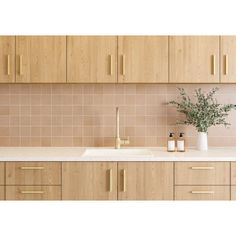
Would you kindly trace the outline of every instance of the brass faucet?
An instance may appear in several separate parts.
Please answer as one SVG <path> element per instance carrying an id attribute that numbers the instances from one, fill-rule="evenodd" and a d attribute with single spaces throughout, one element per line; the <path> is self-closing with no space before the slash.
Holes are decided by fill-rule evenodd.
<path id="1" fill-rule="evenodd" d="M 129 138 L 128 136 L 126 139 L 121 139 L 120 136 L 120 131 L 119 133 L 120 129 L 119 114 L 119 107 L 116 107 L 116 132 L 115 143 L 115 147 L 116 149 L 120 149 L 121 145 L 128 145 L 130 143 Z"/>

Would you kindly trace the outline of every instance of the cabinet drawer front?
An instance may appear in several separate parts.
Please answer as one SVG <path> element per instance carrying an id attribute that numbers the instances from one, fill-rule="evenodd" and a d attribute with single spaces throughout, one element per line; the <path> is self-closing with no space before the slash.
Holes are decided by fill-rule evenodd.
<path id="1" fill-rule="evenodd" d="M 4 185 L 4 163 L 2 162 L 0 162 L 0 185 Z"/>
<path id="2" fill-rule="evenodd" d="M 175 189 L 175 200 L 230 200 L 230 186 L 176 186 Z"/>
<path id="3" fill-rule="evenodd" d="M 231 186 L 231 200 L 236 200 L 236 186 Z"/>
<path id="4" fill-rule="evenodd" d="M 236 185 L 236 162 L 231 162 L 231 183 L 232 185 Z"/>
<path id="5" fill-rule="evenodd" d="M 5 194 L 4 193 L 5 191 L 4 186 L 0 186 L 0 200 L 4 200 L 5 197 L 4 196 Z"/>
<path id="6" fill-rule="evenodd" d="M 178 185 L 229 185 L 230 183 L 230 163 L 228 162 L 179 162 L 175 164 L 175 184 Z"/>
<path id="7" fill-rule="evenodd" d="M 6 186 L 6 200 L 61 200 L 61 186 Z"/>
<path id="8" fill-rule="evenodd" d="M 6 165 L 6 185 L 61 185 L 61 163 L 59 162 L 7 162 Z"/>

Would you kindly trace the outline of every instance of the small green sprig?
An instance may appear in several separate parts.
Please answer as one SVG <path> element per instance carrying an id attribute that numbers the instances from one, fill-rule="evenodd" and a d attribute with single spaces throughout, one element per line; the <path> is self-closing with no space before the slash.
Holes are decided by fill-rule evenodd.
<path id="1" fill-rule="evenodd" d="M 181 100 L 178 102 L 174 101 L 170 101 L 168 104 L 174 105 L 176 107 L 177 111 L 185 115 L 185 120 L 178 121 L 177 124 L 191 125 L 195 127 L 198 132 L 207 132 L 209 127 L 219 125 L 223 125 L 227 127 L 231 124 L 226 121 L 227 116 L 228 116 L 230 111 L 236 109 L 236 104 L 225 104 L 227 105 L 219 104 L 214 97 L 215 93 L 220 89 L 214 88 L 208 93 L 202 92 L 201 88 L 195 90 L 195 96 L 197 100 L 196 103 L 192 101 L 183 88 L 178 88 L 180 95 Z"/>

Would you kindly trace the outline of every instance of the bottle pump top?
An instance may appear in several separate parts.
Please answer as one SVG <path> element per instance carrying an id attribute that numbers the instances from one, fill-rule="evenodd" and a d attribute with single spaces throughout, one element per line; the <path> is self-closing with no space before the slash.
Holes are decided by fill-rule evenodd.
<path id="1" fill-rule="evenodd" d="M 174 134 L 172 131 L 169 135 L 169 137 L 171 137 L 172 138 Z"/>
<path id="2" fill-rule="evenodd" d="M 185 133 L 181 132 L 179 136 L 179 137 L 183 137 L 183 134 Z"/>

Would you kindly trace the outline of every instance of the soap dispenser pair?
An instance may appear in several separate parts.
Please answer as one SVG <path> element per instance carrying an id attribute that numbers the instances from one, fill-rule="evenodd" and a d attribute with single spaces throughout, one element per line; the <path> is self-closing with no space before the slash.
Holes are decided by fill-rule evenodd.
<path id="1" fill-rule="evenodd" d="M 175 152 L 176 150 L 176 145 L 177 147 L 177 151 L 180 152 L 185 152 L 185 141 L 183 135 L 185 133 L 181 132 L 178 137 L 176 141 L 176 138 L 175 140 L 174 133 L 171 132 L 169 135 L 169 137 L 167 143 L 167 151 L 170 152 Z"/>

